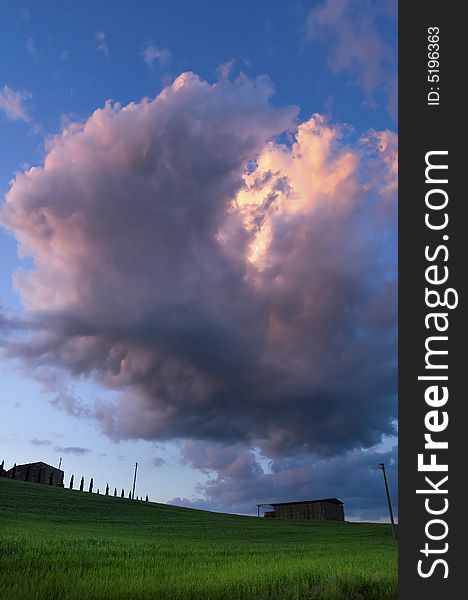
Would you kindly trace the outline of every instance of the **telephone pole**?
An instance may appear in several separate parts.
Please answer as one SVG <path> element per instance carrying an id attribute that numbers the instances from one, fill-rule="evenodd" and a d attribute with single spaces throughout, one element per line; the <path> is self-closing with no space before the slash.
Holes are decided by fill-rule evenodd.
<path id="1" fill-rule="evenodd" d="M 134 477 L 133 482 L 132 495 L 132 499 L 134 499 L 134 494 L 136 482 L 137 472 L 138 467 L 138 463 L 136 461 L 135 466 Z"/>
<path id="2" fill-rule="evenodd" d="M 390 517 L 392 534 L 393 537 L 396 541 L 396 534 L 393 514 L 391 502 L 388 485 L 385 468 L 385 464 L 380 462 L 379 467 L 382 471 L 384 479 L 385 486 L 388 504 L 389 513 Z"/>

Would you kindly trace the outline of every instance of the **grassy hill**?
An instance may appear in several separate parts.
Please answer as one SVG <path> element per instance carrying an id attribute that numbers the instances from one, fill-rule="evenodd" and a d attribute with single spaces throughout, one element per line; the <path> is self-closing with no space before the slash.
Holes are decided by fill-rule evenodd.
<path id="1" fill-rule="evenodd" d="M 221 514 L 91 494 L 0 478 L 0 591 L 3 600 L 102 600 L 254 600 L 370 599 L 380 600 L 397 597 L 397 550 L 387 525 L 273 520 Z"/>

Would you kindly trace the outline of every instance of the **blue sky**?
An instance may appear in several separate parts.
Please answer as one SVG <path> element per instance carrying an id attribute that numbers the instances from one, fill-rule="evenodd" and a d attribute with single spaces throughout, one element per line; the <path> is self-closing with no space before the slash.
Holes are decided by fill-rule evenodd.
<path id="1" fill-rule="evenodd" d="M 278 112 L 295 105 L 294 122 L 305 123 L 315 112 L 325 115 L 328 123 L 337 125 L 356 156 L 363 156 L 362 139 L 369 140 L 369 131 L 396 133 L 393 86 L 396 74 L 396 23 L 393 2 L 333 0 L 314 2 L 173 2 L 148 2 L 0 2 L 3 29 L 0 44 L 0 193 L 7 193 L 15 174 L 43 164 L 55 136 L 70 123 L 83 123 L 108 100 L 124 105 L 156 96 L 182 73 L 190 71 L 211 85 L 225 77 L 234 82 L 241 72 L 250 80 L 267 74 L 275 91 L 268 102 Z M 248 513 L 251 499 L 226 492 L 221 483 L 230 478 L 229 486 L 241 488 L 263 468 L 264 493 L 322 495 L 333 483 L 325 479 L 322 488 L 289 490 L 280 475 L 322 459 L 325 465 L 343 456 L 369 470 L 369 452 L 384 452 L 388 460 L 395 460 L 391 423 L 395 423 L 396 412 L 382 409 L 381 429 L 377 419 L 347 445 L 343 440 L 324 452 L 304 447 L 275 456 L 254 439 L 247 442 L 234 434 L 226 451 L 220 436 L 180 429 L 170 424 L 166 433 L 157 426 L 150 433 L 135 429 L 116 436 L 81 406 L 118 402 L 122 387 L 105 384 L 105 377 L 95 377 L 91 367 L 85 372 L 59 364 L 61 381 L 51 387 L 49 370 L 46 377 L 33 363 L 24 364 L 24 356 L 0 361 L 2 414 L 0 429 L 0 456 L 8 463 L 42 459 L 53 464 L 62 456 L 66 474 L 94 476 L 96 487 L 129 487 L 134 461 L 141 463 L 141 493 L 163 502 L 177 497 L 181 503 Z M 16 269 L 35 270 L 30 256 L 18 257 L 18 225 L 0 229 L 0 308 L 7 317 L 27 315 L 22 299 L 11 279 Z M 344 485 L 356 518 L 380 518 L 384 512 L 384 499 L 373 500 L 376 479 L 373 474 L 364 477 L 370 495 L 354 502 L 352 484 Z M 389 242 L 381 248 L 386 282 L 395 278 L 395 234 L 379 224 Z M 364 206 L 349 223 L 372 245 L 372 223 L 363 220 Z M 190 444 L 218 444 L 224 460 L 213 461 L 209 449 Z M 365 162 L 356 178 L 366 177 L 375 164 Z M 280 135 L 287 113 L 270 126 Z M 375 145 L 387 147 L 387 138 L 373 138 Z M 384 393 L 394 406 L 394 393 Z M 381 165 L 390 160 L 382 151 Z M 378 170 L 382 189 L 387 184 Z M 68 395 L 72 398 L 73 407 L 63 399 Z M 317 483 L 325 476 L 317 471 Z M 368 385 L 364 377 L 358 385 Z"/>

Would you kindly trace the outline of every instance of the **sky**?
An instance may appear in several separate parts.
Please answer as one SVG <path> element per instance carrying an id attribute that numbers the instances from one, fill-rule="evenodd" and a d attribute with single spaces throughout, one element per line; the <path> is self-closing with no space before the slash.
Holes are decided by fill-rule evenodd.
<path id="1" fill-rule="evenodd" d="M 397 477 L 396 323 L 397 253 L 396 2 L 384 0 L 269 1 L 225 3 L 207 1 L 19 2 L 0 0 L 3 33 L 0 39 L 0 395 L 0 459 L 7 465 L 38 460 L 63 465 L 65 480 L 94 477 L 94 488 L 130 488 L 136 461 L 140 465 L 136 493 L 159 502 L 253 515 L 259 502 L 337 497 L 344 501 L 347 519 L 380 520 L 387 518 L 386 497 L 378 464 L 385 461 L 395 506 Z"/>

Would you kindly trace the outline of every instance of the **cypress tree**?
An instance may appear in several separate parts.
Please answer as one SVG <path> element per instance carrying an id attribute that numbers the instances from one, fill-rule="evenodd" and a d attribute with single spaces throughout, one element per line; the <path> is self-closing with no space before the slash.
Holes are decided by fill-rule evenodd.
<path id="1" fill-rule="evenodd" d="M 84 488 L 84 476 L 82 476 L 80 484 L 80 492 L 83 492 Z"/>
<path id="2" fill-rule="evenodd" d="M 121 498 L 124 498 L 124 489 L 122 488 L 121 494 Z"/>
<path id="3" fill-rule="evenodd" d="M 109 485 L 107 482 L 106 486 L 105 495 L 108 496 L 109 494 Z"/>
<path id="4" fill-rule="evenodd" d="M 92 493 L 93 489 L 93 478 L 91 478 L 89 485 L 88 493 Z"/>
<path id="5" fill-rule="evenodd" d="M 69 485 L 69 489 L 71 490 L 73 489 L 74 481 L 74 475 L 72 474 Z"/>
<path id="6" fill-rule="evenodd" d="M 114 497 L 117 497 L 117 490 L 118 489 L 114 488 Z"/>
<path id="7" fill-rule="evenodd" d="M 0 466 L 0 477 L 3 477 L 4 467 L 4 460 L 2 460 L 2 462 Z"/>
<path id="8" fill-rule="evenodd" d="M 12 470 L 11 478 L 14 480 L 16 479 L 16 463 L 15 463 Z"/>
<path id="9" fill-rule="evenodd" d="M 99 489 L 98 487 L 96 494 L 99 495 L 100 493 Z"/>
<path id="10" fill-rule="evenodd" d="M 129 493 L 128 498 L 131 499 L 132 498 L 131 491 L 129 491 Z"/>
<path id="11" fill-rule="evenodd" d="M 146 495 L 146 502 L 148 502 L 148 495 Z"/>

